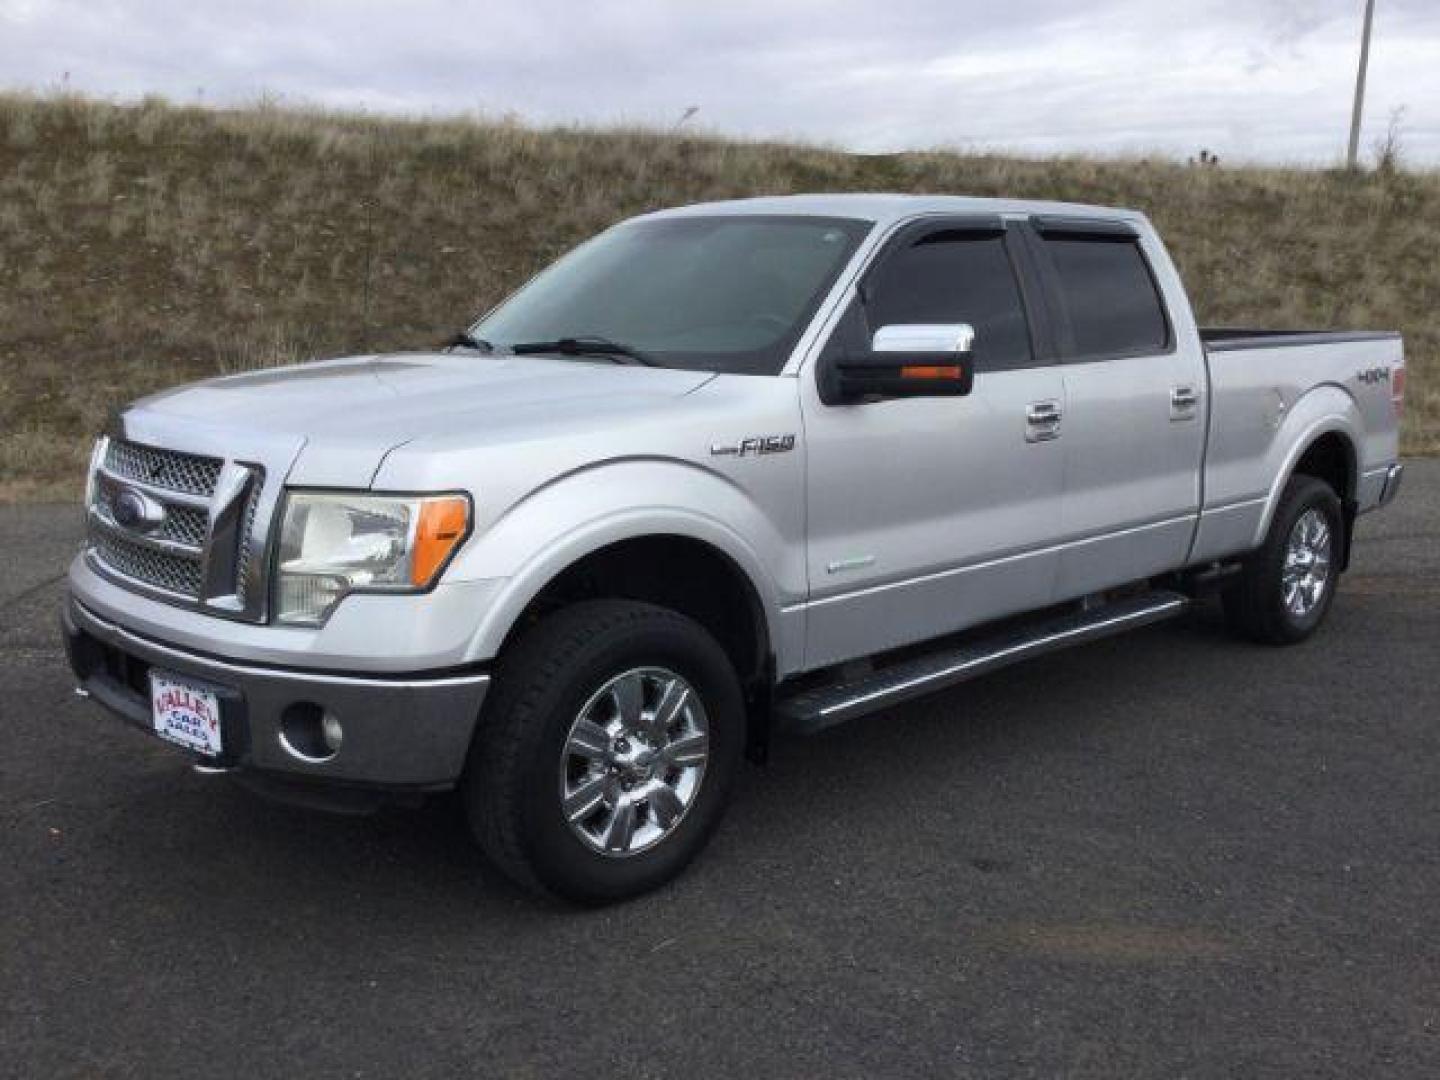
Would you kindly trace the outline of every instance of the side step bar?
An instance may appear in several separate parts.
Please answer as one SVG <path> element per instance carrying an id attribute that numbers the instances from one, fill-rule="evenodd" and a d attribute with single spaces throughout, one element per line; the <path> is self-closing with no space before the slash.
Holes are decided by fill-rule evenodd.
<path id="1" fill-rule="evenodd" d="M 806 690 L 776 702 L 776 725 L 784 730 L 806 734 L 943 689 L 1023 660 L 1179 616 L 1190 606 L 1190 598 L 1176 592 L 1156 591 L 1004 632 L 992 638 L 907 660 L 855 679 Z"/>

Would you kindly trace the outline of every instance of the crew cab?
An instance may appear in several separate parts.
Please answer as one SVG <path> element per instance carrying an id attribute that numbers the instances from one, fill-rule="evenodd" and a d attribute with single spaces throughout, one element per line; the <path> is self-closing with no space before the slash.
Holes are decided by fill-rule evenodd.
<path id="1" fill-rule="evenodd" d="M 1264 644 L 1296 644 L 1318 630 L 1347 563 L 1358 517 L 1396 497 L 1405 360 L 1396 333 L 1201 330 L 1162 240 L 1142 213 L 1077 205 L 953 197 L 826 195 L 743 200 L 667 210 L 620 223 L 566 255 L 440 350 L 338 359 L 218 378 L 151 396 L 126 408 L 95 448 L 87 489 L 88 541 L 70 569 L 62 628 L 81 693 L 192 756 L 195 766 L 290 800 L 350 811 L 457 787 L 483 851 L 516 881 L 580 903 L 610 902 L 656 886 L 679 872 L 715 829 L 742 759 L 762 760 L 774 730 L 816 731 L 1044 652 L 1177 616 L 1216 592 L 1235 631 Z"/>

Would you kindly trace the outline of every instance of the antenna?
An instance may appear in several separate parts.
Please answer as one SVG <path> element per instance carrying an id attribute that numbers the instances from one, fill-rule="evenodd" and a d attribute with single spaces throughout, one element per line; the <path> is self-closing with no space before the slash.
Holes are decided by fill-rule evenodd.
<path id="1" fill-rule="evenodd" d="M 372 131 L 370 144 L 368 148 L 367 181 L 364 202 L 363 228 L 364 232 L 364 247 L 360 352 L 368 353 L 370 349 L 369 323 L 373 242 L 373 193 L 375 165 L 374 136 Z"/>

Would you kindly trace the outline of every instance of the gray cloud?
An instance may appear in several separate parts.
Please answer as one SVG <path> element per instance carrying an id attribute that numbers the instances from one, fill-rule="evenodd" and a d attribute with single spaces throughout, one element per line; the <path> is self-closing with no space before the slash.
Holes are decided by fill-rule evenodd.
<path id="1" fill-rule="evenodd" d="M 410 0 L 400 5 L 361 0 L 240 0 L 209 4 L 183 0 L 0 0 L 0 70 L 12 85 L 56 85 L 67 71 L 72 88 L 122 98 L 155 91 L 179 99 L 231 103 L 273 93 L 298 102 L 416 114 L 474 111 L 517 115 L 541 123 L 673 123 L 687 106 L 700 106 L 695 122 L 731 134 L 822 141 L 862 150 L 949 146 L 1023 151 L 1190 154 L 1203 145 L 1233 159 L 1330 162 L 1343 151 L 1358 39 L 1360 0 L 1092 0 L 1010 0 L 1004 4 L 959 0 L 590 0 Z M 1407 105 L 1405 138 L 1412 160 L 1440 163 L 1440 7 L 1431 0 L 1379 0 L 1366 141 L 1380 133 L 1391 110 Z"/>

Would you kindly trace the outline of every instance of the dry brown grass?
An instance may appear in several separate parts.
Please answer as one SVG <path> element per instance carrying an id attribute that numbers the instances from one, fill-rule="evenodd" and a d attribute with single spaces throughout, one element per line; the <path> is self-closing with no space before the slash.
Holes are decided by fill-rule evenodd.
<path id="1" fill-rule="evenodd" d="M 1206 323 L 1402 329 L 1411 368 L 1405 451 L 1440 452 L 1440 273 L 1440 174 L 1401 172 L 1384 175 L 1253 168 L 1198 169 L 1160 162 L 1013 158 L 932 153 L 874 156 L 638 130 L 536 130 L 505 122 L 388 120 L 266 107 L 221 111 L 174 107 L 156 99 L 125 108 L 76 98 L 0 95 L 0 500 L 74 495 L 90 441 L 113 408 L 147 391 L 202 375 L 306 357 L 437 342 L 571 244 L 621 217 L 666 205 L 762 193 L 875 190 L 1042 197 L 1141 207 L 1166 234 Z"/>

